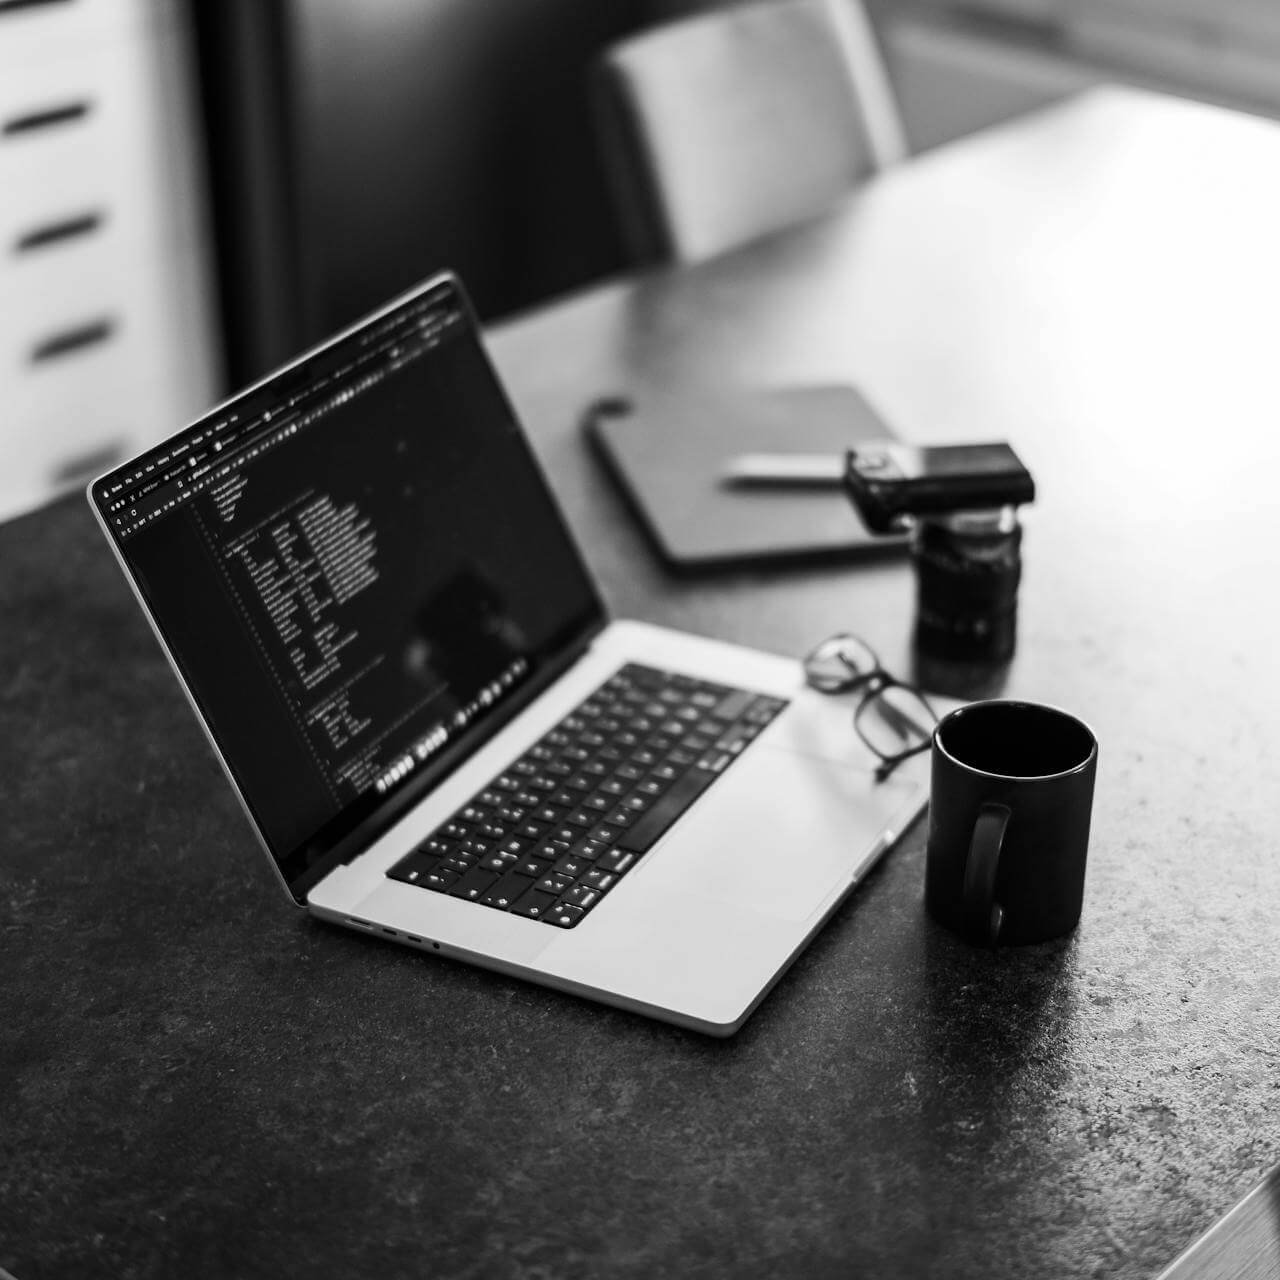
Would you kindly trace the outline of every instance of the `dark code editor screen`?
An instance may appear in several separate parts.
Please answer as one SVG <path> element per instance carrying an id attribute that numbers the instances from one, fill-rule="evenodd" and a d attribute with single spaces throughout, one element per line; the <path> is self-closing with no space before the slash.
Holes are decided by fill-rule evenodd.
<path id="1" fill-rule="evenodd" d="M 468 318 L 450 289 L 420 295 L 258 388 L 98 484 L 94 498 L 286 879 L 295 877 L 389 798 L 429 783 L 445 749 L 465 743 L 558 651 L 583 634 L 598 618 L 598 601 Z"/>

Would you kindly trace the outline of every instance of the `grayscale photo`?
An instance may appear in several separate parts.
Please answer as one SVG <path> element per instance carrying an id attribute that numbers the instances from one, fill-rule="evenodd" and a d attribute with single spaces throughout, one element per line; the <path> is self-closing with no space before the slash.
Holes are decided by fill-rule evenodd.
<path id="1" fill-rule="evenodd" d="M 0 1280 L 1280 1280 L 1280 245 L 1280 4 L 1255 0 L 0 0 L 0 971 Z"/>

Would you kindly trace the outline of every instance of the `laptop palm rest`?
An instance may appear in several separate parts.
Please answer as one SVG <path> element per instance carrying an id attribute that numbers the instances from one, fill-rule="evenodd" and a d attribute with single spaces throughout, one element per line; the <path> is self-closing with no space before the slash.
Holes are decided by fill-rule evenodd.
<path id="1" fill-rule="evenodd" d="M 732 767 L 682 820 L 671 836 L 672 848 L 658 849 L 642 872 L 647 888 L 668 888 L 674 894 L 695 889 L 699 896 L 796 923 L 809 917 L 837 888 L 847 886 L 889 843 L 883 838 L 897 813 L 910 807 L 919 793 L 914 786 L 891 779 L 881 784 L 844 762 L 802 754 L 760 742 Z M 771 833 L 767 843 L 760 839 L 762 830 Z"/>

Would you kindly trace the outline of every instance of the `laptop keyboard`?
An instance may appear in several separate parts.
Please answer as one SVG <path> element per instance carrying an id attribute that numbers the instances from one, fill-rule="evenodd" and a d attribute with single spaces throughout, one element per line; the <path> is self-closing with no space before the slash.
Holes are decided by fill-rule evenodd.
<path id="1" fill-rule="evenodd" d="M 575 927 L 738 756 L 745 746 L 788 704 L 783 699 L 628 663 L 386 873 L 394 879 L 563 928 Z"/>

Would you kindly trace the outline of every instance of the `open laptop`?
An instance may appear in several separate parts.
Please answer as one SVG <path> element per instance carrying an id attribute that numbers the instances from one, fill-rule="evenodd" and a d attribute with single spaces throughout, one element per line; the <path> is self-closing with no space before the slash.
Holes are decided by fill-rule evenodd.
<path id="1" fill-rule="evenodd" d="M 174 437 L 90 484 L 88 498 L 279 876 L 294 901 L 325 920 L 710 1033 L 734 1033 L 831 912 L 923 806 L 921 769 L 878 783 L 850 724 L 850 704 L 806 690 L 797 661 L 637 622 L 607 621 L 600 598 L 484 349 L 475 318 L 456 278 L 440 274 L 221 405 Z"/>

